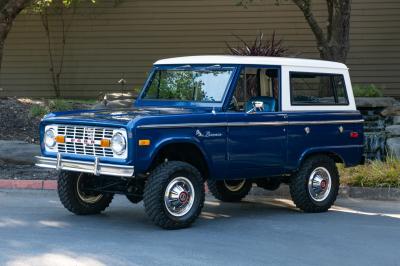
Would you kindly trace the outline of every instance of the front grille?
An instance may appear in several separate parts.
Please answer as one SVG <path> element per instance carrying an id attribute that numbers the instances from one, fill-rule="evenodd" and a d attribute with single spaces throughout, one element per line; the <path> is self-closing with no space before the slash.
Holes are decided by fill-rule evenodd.
<path id="1" fill-rule="evenodd" d="M 103 139 L 111 140 L 113 133 L 113 129 L 109 128 L 89 127 L 85 126 L 63 125 L 59 125 L 57 129 L 57 134 L 60 135 L 65 136 L 65 143 L 57 143 L 58 152 L 63 153 L 75 154 L 84 155 L 89 155 L 103 157 L 116 157 L 110 147 L 101 147 L 99 142 Z M 86 141 L 95 142 L 93 143 L 83 143 Z M 82 143 L 75 142 L 76 140 L 81 141 Z"/>

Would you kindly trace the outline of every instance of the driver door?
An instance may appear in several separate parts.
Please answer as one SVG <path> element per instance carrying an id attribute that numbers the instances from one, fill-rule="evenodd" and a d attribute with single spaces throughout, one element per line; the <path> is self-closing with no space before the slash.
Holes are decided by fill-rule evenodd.
<path id="1" fill-rule="evenodd" d="M 247 68 L 243 70 L 235 91 L 230 109 L 227 113 L 228 130 L 227 149 L 228 168 L 227 173 L 227 179 L 264 177 L 283 173 L 286 161 L 287 149 L 287 114 L 278 111 L 279 87 L 278 81 L 279 73 L 279 69 Z"/>

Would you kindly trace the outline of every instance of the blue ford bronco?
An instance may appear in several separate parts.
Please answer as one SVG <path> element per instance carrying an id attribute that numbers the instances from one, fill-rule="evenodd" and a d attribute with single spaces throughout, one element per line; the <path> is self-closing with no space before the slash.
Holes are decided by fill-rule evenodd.
<path id="1" fill-rule="evenodd" d="M 59 169 L 58 192 L 62 204 L 71 212 L 81 215 L 100 213 L 108 207 L 115 194 L 124 194 L 133 204 L 143 200 L 146 213 L 153 222 L 162 228 L 175 229 L 190 226 L 200 214 L 204 204 L 206 181 L 210 192 L 220 201 L 237 202 L 247 195 L 254 184 L 268 190 L 276 190 L 282 183 L 289 184 L 291 196 L 296 206 L 306 212 L 323 212 L 329 209 L 337 197 L 339 186 L 339 177 L 336 163 L 343 163 L 346 167 L 363 164 L 363 120 L 355 105 L 348 69 L 344 64 L 326 61 L 286 58 L 226 56 L 194 56 L 160 60 L 156 62 L 136 102 L 130 109 L 74 111 L 48 114 L 42 121 L 40 127 L 42 157 L 37 157 L 37 166 Z"/>

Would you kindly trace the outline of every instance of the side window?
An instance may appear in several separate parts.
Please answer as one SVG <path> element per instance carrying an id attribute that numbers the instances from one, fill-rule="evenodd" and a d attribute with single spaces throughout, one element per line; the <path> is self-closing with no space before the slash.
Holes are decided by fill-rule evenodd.
<path id="1" fill-rule="evenodd" d="M 292 72 L 290 73 L 291 103 L 293 105 L 348 105 L 348 99 L 343 75 L 336 74 L 310 73 Z"/>
<path id="2" fill-rule="evenodd" d="M 267 112 L 277 111 L 279 92 L 279 80 L 278 69 L 258 68 L 247 67 L 242 70 L 233 95 L 229 108 L 230 111 L 246 112 L 254 106 L 254 102 L 263 102 L 263 106 L 262 111 Z"/>

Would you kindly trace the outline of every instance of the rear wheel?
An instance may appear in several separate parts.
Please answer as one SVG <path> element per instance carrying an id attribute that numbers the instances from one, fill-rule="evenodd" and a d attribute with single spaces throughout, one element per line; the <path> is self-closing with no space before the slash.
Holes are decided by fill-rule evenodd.
<path id="1" fill-rule="evenodd" d="M 159 165 L 151 174 L 145 186 L 144 195 L 144 205 L 147 214 L 155 224 L 165 229 L 176 229 L 188 227 L 194 222 L 199 215 L 203 207 L 205 194 L 204 189 L 204 183 L 199 171 L 194 167 L 188 163 L 177 161 L 170 161 Z"/>
<path id="2" fill-rule="evenodd" d="M 295 205 L 302 210 L 306 212 L 325 212 L 333 205 L 337 197 L 339 188 L 339 174 L 335 162 L 329 157 L 325 155 L 318 156 L 313 156 L 305 161 L 297 174 L 293 176 L 290 185 L 290 192 Z"/>
<path id="3" fill-rule="evenodd" d="M 252 182 L 245 179 L 241 180 L 222 180 L 224 181 L 209 180 L 207 181 L 208 187 L 210 191 L 216 199 L 226 202 L 236 202 L 240 201 L 245 197 L 246 197 L 250 190 L 252 186 Z"/>
<path id="4" fill-rule="evenodd" d="M 111 202 L 113 198 L 113 193 L 108 193 L 94 192 L 89 189 L 94 187 L 96 182 L 96 178 L 94 175 L 75 172 L 61 172 L 58 181 L 58 195 L 63 206 L 71 212 L 79 215 L 96 214 L 105 210 Z"/>

